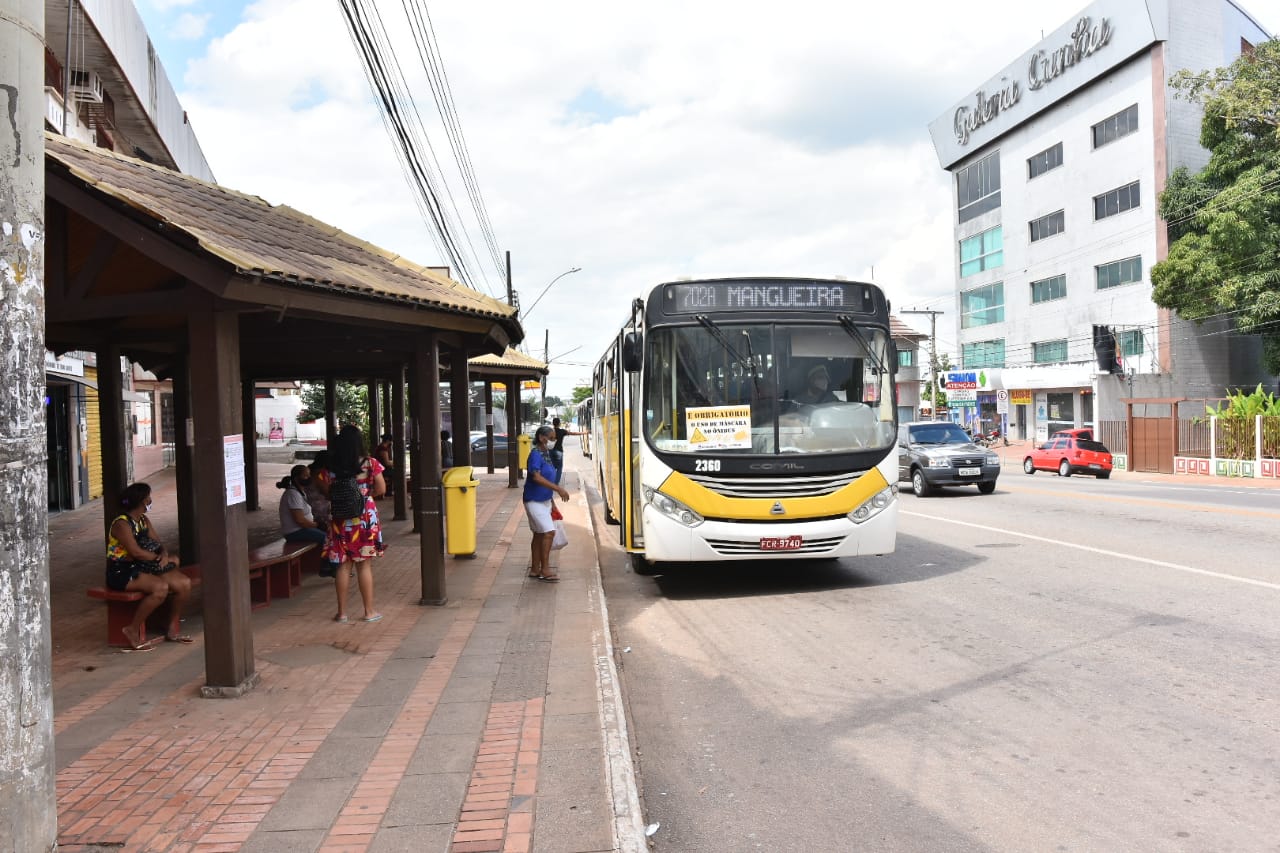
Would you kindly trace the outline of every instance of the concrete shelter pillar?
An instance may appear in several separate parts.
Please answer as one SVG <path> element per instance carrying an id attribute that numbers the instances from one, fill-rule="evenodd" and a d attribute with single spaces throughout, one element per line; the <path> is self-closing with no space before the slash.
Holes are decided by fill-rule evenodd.
<path id="1" fill-rule="evenodd" d="M 99 427 L 101 442 L 101 462 L 103 493 L 104 534 L 110 527 L 119 510 L 118 500 L 128 483 L 126 443 L 130 439 L 125 428 L 123 401 L 123 382 L 121 370 L 121 351 L 118 344 L 112 343 L 102 346 L 97 352 Z"/>
<path id="2" fill-rule="evenodd" d="M 393 381 L 389 387 L 391 402 L 391 412 L 389 421 L 393 438 L 393 457 L 396 480 L 393 499 L 394 515 L 392 520 L 403 521 L 408 517 L 407 480 L 406 464 L 408 457 L 406 450 L 405 417 L 405 373 L 403 364 L 397 364 Z"/>
<path id="3" fill-rule="evenodd" d="M 0 527 L 5 545 L 0 550 L 0 671 L 0 850 L 43 852 L 56 849 L 57 839 L 50 627 L 46 421 L 44 410 L 45 174 L 43 132 L 46 97 L 44 93 L 44 3 L 39 0 L 0 0 L 0 201 L 0 336 L 0 374 L 5 384 L 0 399 Z"/>
<path id="4" fill-rule="evenodd" d="M 246 495 L 246 510 L 253 511 L 260 509 L 260 498 L 257 481 L 258 477 L 256 422 L 256 390 L 254 380 L 250 377 L 242 377 L 241 382 L 242 401 L 241 406 L 242 434 L 244 438 L 245 475 Z"/>
<path id="5" fill-rule="evenodd" d="M 493 448 L 494 431 L 493 424 L 493 400 L 492 379 L 484 378 L 484 408 L 485 414 L 484 427 L 487 438 L 486 456 L 485 463 L 487 467 L 487 473 L 492 474 L 495 469 L 495 462 Z"/>

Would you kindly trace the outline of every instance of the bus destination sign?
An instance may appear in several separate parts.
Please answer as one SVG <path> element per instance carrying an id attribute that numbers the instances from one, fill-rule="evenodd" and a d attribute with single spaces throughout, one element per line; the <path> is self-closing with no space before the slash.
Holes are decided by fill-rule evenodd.
<path id="1" fill-rule="evenodd" d="M 676 283 L 665 285 L 663 311 L 668 314 L 704 313 L 766 310 L 797 311 L 872 312 L 874 307 L 871 290 L 857 283 L 808 281 L 797 281 Z"/>

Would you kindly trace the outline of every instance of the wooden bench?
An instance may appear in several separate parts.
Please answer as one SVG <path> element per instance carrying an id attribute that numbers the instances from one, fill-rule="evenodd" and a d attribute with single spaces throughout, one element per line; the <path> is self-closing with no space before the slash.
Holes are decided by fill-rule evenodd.
<path id="1" fill-rule="evenodd" d="M 313 551 L 320 553 L 315 543 L 291 543 L 282 539 L 267 545 L 251 549 L 248 556 L 251 581 L 251 606 L 255 609 L 269 605 L 272 597 L 289 598 L 301 584 L 303 557 Z M 260 575 L 254 580 L 254 572 Z"/>
<path id="2" fill-rule="evenodd" d="M 132 623 L 138 604 L 144 597 L 144 593 L 137 591 L 117 591 L 104 587 L 91 587 L 86 591 L 89 598 L 106 601 L 108 610 L 107 641 L 109 646 L 122 647 L 128 645 L 121 630 Z M 173 595 L 171 593 L 164 603 L 155 609 L 147 620 L 148 636 L 163 635 L 168 629 Z M 190 578 L 194 590 L 202 581 L 199 565 L 182 566 L 180 570 Z"/>

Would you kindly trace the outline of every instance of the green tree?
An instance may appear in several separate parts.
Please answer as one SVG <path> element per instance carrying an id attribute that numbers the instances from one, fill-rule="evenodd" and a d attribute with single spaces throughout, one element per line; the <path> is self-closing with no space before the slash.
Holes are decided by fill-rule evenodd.
<path id="1" fill-rule="evenodd" d="M 339 425 L 354 424 L 360 427 L 368 440 L 368 407 L 366 386 L 341 381 L 336 383 L 335 392 L 335 407 Z M 301 393 L 304 408 L 299 415 L 299 420 L 323 420 L 325 413 L 325 390 L 323 384 L 303 383 Z"/>
<path id="2" fill-rule="evenodd" d="M 592 395 L 592 388 L 588 385 L 580 385 L 573 388 L 572 392 L 570 405 L 576 407 L 578 404 L 587 399 Z"/>
<path id="3" fill-rule="evenodd" d="M 1174 172 L 1160 198 L 1159 213 L 1169 223 L 1170 247 L 1168 258 L 1152 267 L 1153 298 L 1157 305 L 1177 310 L 1183 318 L 1199 321 L 1222 317 L 1232 318 L 1240 332 L 1261 336 L 1264 346 L 1264 368 L 1273 373 L 1280 372 L 1280 49 L 1280 42 L 1268 41 L 1227 67 L 1200 74 L 1180 70 L 1170 82 L 1183 96 L 1201 103 L 1205 111 L 1199 142 L 1211 152 L 1209 163 L 1195 175 L 1182 167 Z"/>

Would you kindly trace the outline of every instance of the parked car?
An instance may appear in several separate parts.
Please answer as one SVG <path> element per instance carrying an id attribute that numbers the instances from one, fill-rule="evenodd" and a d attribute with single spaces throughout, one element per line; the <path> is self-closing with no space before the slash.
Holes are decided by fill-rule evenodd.
<path id="1" fill-rule="evenodd" d="M 926 421 L 900 424 L 898 442 L 900 481 L 910 481 L 915 495 L 923 497 L 942 486 L 976 485 L 981 494 L 991 494 L 995 489 L 1001 462 L 998 455 L 976 445 L 968 433 L 959 425 L 941 421 Z"/>
<path id="2" fill-rule="evenodd" d="M 1038 470 L 1056 471 L 1060 476 L 1067 477 L 1074 473 L 1092 474 L 1098 479 L 1109 479 L 1113 465 L 1112 455 L 1102 443 L 1091 439 L 1092 431 L 1087 429 L 1057 431 L 1042 447 L 1033 449 L 1024 460 L 1023 469 L 1026 474 L 1033 474 Z"/>
<path id="3" fill-rule="evenodd" d="M 481 433 L 478 438 L 474 438 L 471 443 L 472 459 L 473 466 L 482 466 L 487 464 L 488 439 L 486 434 Z M 495 467 L 506 467 L 507 463 L 508 443 L 506 434 L 495 434 L 493 437 L 494 441 Z"/>

